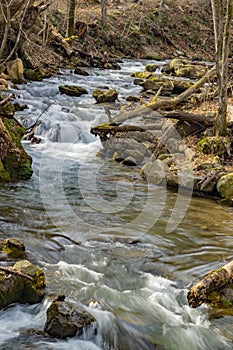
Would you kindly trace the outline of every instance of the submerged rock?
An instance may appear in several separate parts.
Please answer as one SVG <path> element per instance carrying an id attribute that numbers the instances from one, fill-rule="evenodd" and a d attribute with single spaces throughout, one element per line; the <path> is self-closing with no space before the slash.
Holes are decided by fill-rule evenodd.
<path id="1" fill-rule="evenodd" d="M 81 335 L 84 331 L 87 328 L 94 324 L 95 320 L 93 316 L 84 309 L 80 307 L 75 306 L 70 303 L 62 301 L 53 301 L 51 305 L 47 311 L 47 318 L 44 330 L 50 335 L 54 337 L 61 338 L 74 337 L 77 333 L 77 335 Z"/>

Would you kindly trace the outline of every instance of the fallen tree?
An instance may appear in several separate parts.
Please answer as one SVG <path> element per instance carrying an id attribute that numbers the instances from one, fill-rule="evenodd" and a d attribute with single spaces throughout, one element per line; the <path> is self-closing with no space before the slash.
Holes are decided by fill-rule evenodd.
<path id="1" fill-rule="evenodd" d="M 216 66 L 214 66 L 200 79 L 192 86 L 176 97 L 171 99 L 159 99 L 158 101 L 147 104 L 128 112 L 119 113 L 118 115 L 113 118 L 113 122 L 117 124 L 121 124 L 127 120 L 132 119 L 136 117 L 144 116 L 148 114 L 148 111 L 157 111 L 162 109 L 165 110 L 170 110 L 175 108 L 180 104 L 184 102 L 201 87 L 208 81 L 216 75 Z"/>
<path id="2" fill-rule="evenodd" d="M 207 299 L 212 292 L 220 289 L 233 280 L 233 261 L 216 270 L 209 271 L 206 275 L 203 276 L 201 280 L 196 283 L 188 292 L 187 296 L 188 302 L 190 307 L 195 308 L 203 304 Z"/>

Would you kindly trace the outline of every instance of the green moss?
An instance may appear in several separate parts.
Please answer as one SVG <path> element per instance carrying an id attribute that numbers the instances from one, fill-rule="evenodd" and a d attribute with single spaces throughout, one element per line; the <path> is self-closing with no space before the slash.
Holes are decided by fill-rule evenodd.
<path id="1" fill-rule="evenodd" d="M 197 149 L 205 154 L 211 154 L 218 155 L 220 156 L 224 154 L 225 150 L 225 146 L 221 138 L 219 137 L 204 137 L 203 139 L 199 141 L 197 145 Z"/>
<path id="2" fill-rule="evenodd" d="M 8 148 L 6 143 L 7 152 L 4 155 L 1 160 L 0 167 L 0 180 L 3 181 L 26 179 L 30 178 L 32 174 L 32 169 L 31 165 L 32 163 L 32 159 L 25 151 L 21 144 L 21 140 L 25 132 L 24 128 L 19 126 L 13 119 L 3 118 L 3 122 L 10 139 L 13 141 Z"/>
<path id="3" fill-rule="evenodd" d="M 232 302 L 228 300 L 217 291 L 214 291 L 208 296 L 207 301 L 212 307 L 217 308 L 232 308 L 233 306 L 233 302 Z"/>
<path id="4" fill-rule="evenodd" d="M 143 79 L 147 79 L 152 76 L 152 73 L 149 71 L 145 71 L 143 72 L 136 72 L 132 74 L 132 77 Z"/>
<path id="5" fill-rule="evenodd" d="M 7 254 L 8 257 L 15 259 L 25 259 L 26 255 L 25 251 L 25 247 L 23 243 L 17 239 L 15 238 L 11 238 L 13 239 L 6 239 L 2 242 L 0 242 L 0 247 L 2 252 L 6 254 Z"/>

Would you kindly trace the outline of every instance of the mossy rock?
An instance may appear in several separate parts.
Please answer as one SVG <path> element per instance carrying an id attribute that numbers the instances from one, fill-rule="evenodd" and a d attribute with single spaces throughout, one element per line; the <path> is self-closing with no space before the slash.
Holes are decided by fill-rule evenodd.
<path id="1" fill-rule="evenodd" d="M 24 259 L 26 258 L 25 247 L 23 243 L 19 240 L 16 238 L 12 238 L 10 239 L 5 239 L 4 241 L 0 242 L 0 249 L 2 253 L 6 254 L 9 258 L 14 259 Z"/>
<path id="2" fill-rule="evenodd" d="M 15 180 L 27 179 L 31 177 L 32 173 L 32 159 L 25 151 L 21 144 L 21 139 L 25 132 L 24 128 L 20 127 L 13 119 L 5 118 L 0 119 L 0 140 L 2 144 L 2 152 L 0 152 L 0 181 L 4 182 L 10 180 L 14 181 Z"/>
<path id="3" fill-rule="evenodd" d="M 222 198 L 232 198 L 233 196 L 233 173 L 229 173 L 229 174 L 223 176 L 218 180 L 217 185 L 217 189 L 219 193 Z"/>
<path id="4" fill-rule="evenodd" d="M 8 267 L 10 272 L 3 271 L 2 272 L 0 268 L 0 308 L 5 307 L 15 302 L 32 304 L 40 302 L 44 298 L 45 292 L 45 276 L 43 271 L 39 268 L 26 260 L 21 260 L 13 266 Z"/>
<path id="5" fill-rule="evenodd" d="M 0 107 L 0 117 L 9 116 L 9 115 L 12 116 L 14 114 L 15 110 L 14 106 L 9 100 L 8 102 L 1 106 Z M 4 98 L 4 96 L 0 95 L 0 100 L 1 102 Z"/>
<path id="6" fill-rule="evenodd" d="M 205 65 L 197 64 L 189 60 L 177 58 L 176 58 L 171 61 L 170 65 L 170 69 L 173 74 L 180 77 L 184 77 L 192 79 L 198 79 L 204 76 L 204 75 L 207 71 L 207 69 Z"/>
<path id="7" fill-rule="evenodd" d="M 136 72 L 132 74 L 132 77 L 143 79 L 147 79 L 151 77 L 152 75 L 152 73 L 147 71 L 142 71 L 144 72 Z"/>
<path id="8" fill-rule="evenodd" d="M 145 71 L 148 72 L 156 72 L 157 69 L 160 69 L 161 66 L 157 64 L 147 64 L 145 68 Z"/>
<path id="9" fill-rule="evenodd" d="M 114 102 L 118 99 L 118 92 L 114 89 L 110 89 L 106 91 L 98 89 L 97 89 L 93 91 L 92 95 L 95 99 L 97 103 Z"/>
<path id="10" fill-rule="evenodd" d="M 40 68 L 37 69 L 27 69 L 24 71 L 24 75 L 25 79 L 29 80 L 30 81 L 41 81 L 46 77 L 49 75 L 42 69 Z"/>
<path id="11" fill-rule="evenodd" d="M 84 88 L 80 86 L 76 86 L 64 85 L 63 86 L 59 86 L 59 90 L 61 94 L 65 94 L 69 96 L 74 96 L 78 97 L 84 94 L 88 94 L 88 91 Z"/>
<path id="12" fill-rule="evenodd" d="M 220 137 L 204 137 L 203 139 L 199 141 L 197 145 L 197 149 L 205 154 L 212 154 L 218 156 L 222 156 L 225 154 L 226 150 L 226 148 L 223 139 Z"/>
<path id="13" fill-rule="evenodd" d="M 154 91 L 158 91 L 160 88 L 161 90 L 161 95 L 168 96 L 169 96 L 172 94 L 174 87 L 174 85 L 172 81 L 162 81 L 147 79 L 146 81 L 140 84 L 143 87 L 144 91 L 152 90 Z"/>

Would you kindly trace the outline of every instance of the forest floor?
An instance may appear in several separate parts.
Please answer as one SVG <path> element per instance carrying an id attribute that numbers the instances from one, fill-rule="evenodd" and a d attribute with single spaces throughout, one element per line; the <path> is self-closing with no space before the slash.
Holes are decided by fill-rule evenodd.
<path id="1" fill-rule="evenodd" d="M 203 60 L 213 60 L 214 56 L 214 50 L 213 31 L 211 7 L 208 2 L 202 0 L 190 1 L 178 0 L 176 1 L 166 0 L 164 9 L 159 13 L 159 0 L 141 0 L 136 3 L 132 0 L 112 0 L 107 2 L 107 15 L 108 21 L 106 27 L 101 27 L 101 6 L 100 1 L 79 1 L 76 12 L 76 20 L 85 22 L 91 29 L 95 24 L 95 30 L 88 30 L 87 33 L 80 43 L 86 50 L 92 53 L 106 53 L 110 56 L 115 57 L 129 57 L 163 59 L 178 56 L 184 56 L 188 58 Z M 60 22 L 60 29 L 64 31 L 66 20 L 66 6 L 64 0 L 54 0 L 51 11 L 57 9 L 63 13 L 63 17 Z"/>

